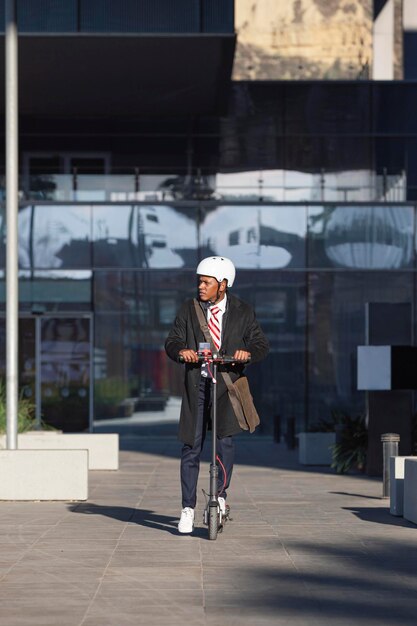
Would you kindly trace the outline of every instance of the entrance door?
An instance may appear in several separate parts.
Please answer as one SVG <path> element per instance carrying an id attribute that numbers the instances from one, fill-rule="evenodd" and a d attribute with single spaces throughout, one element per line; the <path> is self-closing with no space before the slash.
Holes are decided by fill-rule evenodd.
<path id="1" fill-rule="evenodd" d="M 92 379 L 92 345 L 91 316 L 62 315 L 58 316 L 20 317 L 19 322 L 19 389 L 22 397 L 33 402 L 35 409 L 36 424 L 38 428 L 42 421 L 66 432 L 77 432 L 91 429 L 93 412 Z M 5 320 L 3 317 L 1 326 L 0 347 L 1 352 L 0 377 L 5 378 Z"/>
<path id="2" fill-rule="evenodd" d="M 40 411 L 43 421 L 67 432 L 75 432 L 90 429 L 90 416 L 92 412 L 91 391 L 91 333 L 90 329 L 91 317 L 44 317 L 39 318 L 40 345 L 39 349 L 40 375 L 37 392 L 37 396 L 40 400 Z"/>

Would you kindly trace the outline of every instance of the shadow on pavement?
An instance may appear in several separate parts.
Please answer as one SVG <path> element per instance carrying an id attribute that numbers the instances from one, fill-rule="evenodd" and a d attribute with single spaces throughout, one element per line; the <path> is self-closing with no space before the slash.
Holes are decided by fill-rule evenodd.
<path id="1" fill-rule="evenodd" d="M 124 522 L 127 522 L 141 526 L 160 530 L 179 537 L 189 535 L 182 535 L 177 531 L 178 518 L 164 515 L 157 514 L 153 511 L 144 509 L 138 509 L 130 507 L 100 505 L 92 503 L 71 505 L 67 509 L 73 513 L 92 516 L 92 515 L 103 516 Z M 196 527 L 191 536 L 198 538 L 207 538 L 207 531 L 203 528 Z"/>
<path id="2" fill-rule="evenodd" d="M 354 493 L 339 491 L 331 491 L 328 493 L 336 495 L 345 495 L 351 497 L 357 497 L 364 498 L 368 500 L 381 500 L 381 498 L 377 496 L 371 496 L 363 494 Z"/>
<path id="3" fill-rule="evenodd" d="M 365 558 L 353 560 L 350 564 L 344 561 L 341 554 L 332 554 L 340 563 L 339 571 L 334 570 L 327 572 L 320 568 L 317 572 L 311 567 L 302 568 L 292 573 L 287 571 L 284 576 L 278 571 L 271 568 L 260 568 L 252 571 L 252 588 L 244 594 L 237 594 L 234 600 L 229 596 L 228 601 L 246 611 L 260 606 L 258 616 L 279 615 L 292 616 L 288 620 L 288 624 L 293 622 L 307 626 L 316 625 L 334 626 L 336 624 L 365 626 L 370 624 L 389 626 L 399 625 L 416 626 L 415 612 L 417 607 L 416 587 L 402 578 L 401 571 L 387 576 L 387 570 L 381 567 L 385 554 L 381 552 L 377 561 L 371 562 Z"/>
<path id="4" fill-rule="evenodd" d="M 355 516 L 364 521 L 373 523 L 390 525 L 395 526 L 399 526 L 413 528 L 417 528 L 414 524 L 401 517 L 397 517 L 390 514 L 389 510 L 386 505 L 383 507 L 378 508 L 358 507 L 342 507 L 343 510 L 351 511 Z"/>
<path id="5" fill-rule="evenodd" d="M 254 625 L 275 617 L 277 624 L 295 624 L 299 626 L 349 626 L 353 625 L 364 626 L 415 626 L 417 606 L 417 582 L 414 565 L 417 554 L 417 544 L 393 539 L 389 544 L 387 538 L 373 538 L 366 542 L 352 542 L 352 537 L 346 537 L 346 543 L 329 543 L 328 538 L 324 537 L 317 543 L 316 539 L 292 541 L 288 546 L 290 556 L 293 561 L 293 568 L 283 567 L 280 563 L 257 566 L 255 558 L 246 570 L 235 571 L 233 575 L 237 576 L 236 585 L 227 592 L 227 606 L 221 606 L 224 623 L 228 623 L 228 610 L 238 607 L 244 617 L 252 616 Z M 246 592 L 241 592 L 243 586 Z"/>

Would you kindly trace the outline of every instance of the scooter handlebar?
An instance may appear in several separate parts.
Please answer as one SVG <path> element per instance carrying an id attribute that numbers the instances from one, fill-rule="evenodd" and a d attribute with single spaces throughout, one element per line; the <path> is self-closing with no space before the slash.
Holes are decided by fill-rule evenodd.
<path id="1" fill-rule="evenodd" d="M 222 355 L 212 354 L 214 355 L 206 356 L 198 355 L 198 363 L 203 363 L 205 362 L 221 364 L 229 364 L 234 363 L 247 364 L 250 362 L 250 358 L 244 361 L 238 360 L 231 356 L 227 355 Z M 184 363 L 186 362 L 181 355 L 177 358 L 180 363 Z"/>

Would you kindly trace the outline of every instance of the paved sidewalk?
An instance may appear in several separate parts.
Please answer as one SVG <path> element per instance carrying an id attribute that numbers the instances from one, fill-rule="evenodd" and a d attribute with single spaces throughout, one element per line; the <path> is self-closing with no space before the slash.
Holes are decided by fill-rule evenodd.
<path id="1" fill-rule="evenodd" d="M 308 470 L 297 465 L 295 455 L 268 440 L 239 438 L 239 452 L 230 494 L 233 520 L 215 542 L 210 542 L 201 521 L 203 503 L 200 498 L 196 533 L 192 536 L 178 536 L 176 526 L 179 510 L 178 462 L 179 444 L 175 439 L 129 439 L 129 450 L 121 453 L 121 469 L 117 472 L 91 473 L 89 502 L 80 504 L 50 503 L 0 503 L 0 625 L 5 626 L 172 626 L 187 624 L 191 626 L 292 626 L 413 625 L 417 624 L 417 526 L 388 515 L 387 502 L 380 499 L 381 481 L 361 476 L 338 476 L 320 467 Z M 201 486 L 207 487 L 208 465 L 202 465 Z"/>

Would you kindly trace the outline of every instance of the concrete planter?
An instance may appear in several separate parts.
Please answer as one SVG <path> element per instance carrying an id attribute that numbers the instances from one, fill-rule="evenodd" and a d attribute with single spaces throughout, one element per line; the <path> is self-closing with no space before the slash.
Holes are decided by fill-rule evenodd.
<path id="1" fill-rule="evenodd" d="M 61 433 L 54 431 L 32 431 L 18 435 L 18 450 L 88 450 L 88 470 L 117 470 L 119 466 L 119 435 L 112 433 Z M 3 434 L 0 438 L 0 449 L 6 448 L 6 438 Z"/>
<path id="2" fill-rule="evenodd" d="M 403 516 L 404 496 L 404 480 L 405 462 L 407 459 L 416 460 L 417 457 L 407 456 L 390 457 L 390 514 L 397 516 Z"/>
<path id="3" fill-rule="evenodd" d="M 0 450 L 0 500 L 21 501 L 61 501 L 88 500 L 88 450 Z"/>
<path id="4" fill-rule="evenodd" d="M 404 464 L 404 485 L 403 508 L 403 515 L 405 519 L 414 523 L 417 524 L 417 492 L 416 488 L 417 480 L 417 457 L 412 458 L 406 458 Z"/>
<path id="5" fill-rule="evenodd" d="M 336 443 L 336 433 L 332 432 L 303 432 L 298 435 L 299 443 L 299 462 L 304 465 L 331 465 L 332 461 L 332 452 L 330 447 Z"/>

